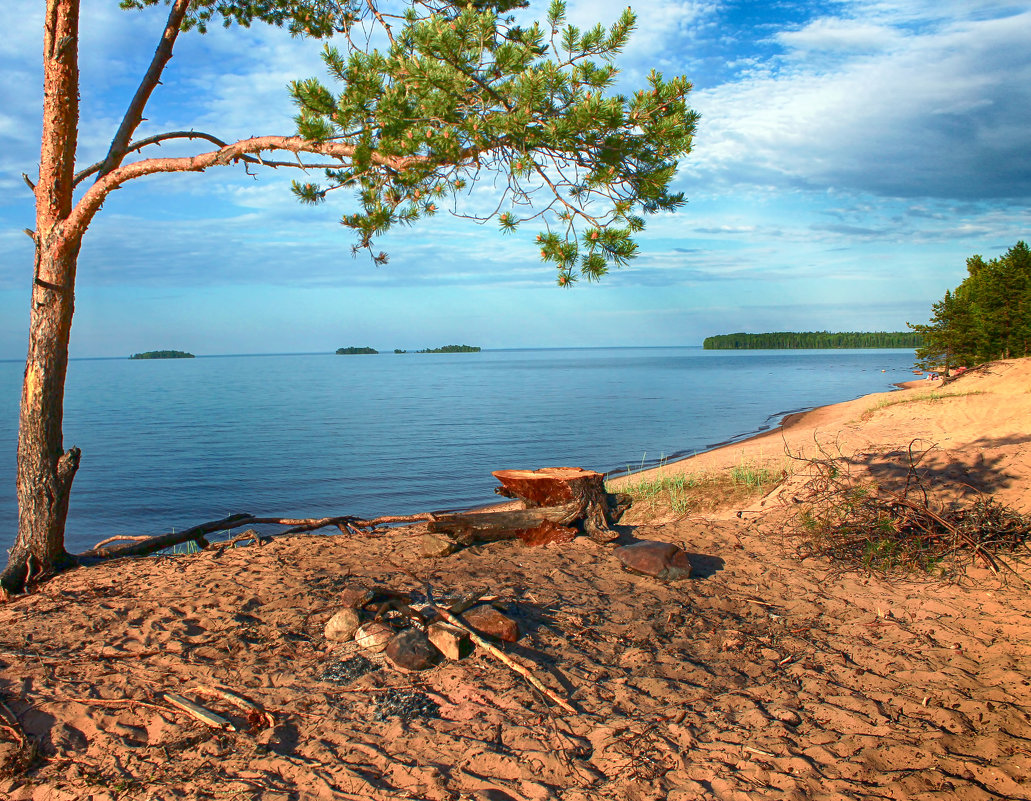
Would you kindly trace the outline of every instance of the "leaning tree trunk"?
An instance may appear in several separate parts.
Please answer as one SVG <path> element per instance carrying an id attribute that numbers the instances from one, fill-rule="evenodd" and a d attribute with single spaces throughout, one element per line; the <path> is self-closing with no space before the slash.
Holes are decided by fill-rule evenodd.
<path id="1" fill-rule="evenodd" d="M 64 528 L 71 485 L 79 460 L 79 450 L 64 451 L 62 434 L 64 386 L 73 309 L 75 272 L 82 231 L 68 229 L 66 222 L 72 208 L 78 116 L 78 70 L 77 61 L 79 0 L 47 0 L 44 25 L 44 101 L 39 180 L 36 189 L 36 231 L 30 232 L 36 244 L 30 315 L 30 334 L 20 411 L 17 480 L 19 515 L 18 534 L 6 568 L 0 576 L 0 588 L 8 592 L 19 592 L 31 576 L 59 568 L 69 559 L 64 546 Z"/>

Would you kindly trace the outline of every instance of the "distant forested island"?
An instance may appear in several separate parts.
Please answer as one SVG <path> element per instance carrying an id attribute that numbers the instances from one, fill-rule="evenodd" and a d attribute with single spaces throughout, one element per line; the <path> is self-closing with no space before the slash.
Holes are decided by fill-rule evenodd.
<path id="1" fill-rule="evenodd" d="M 194 354 L 182 351 L 174 350 L 158 350 L 133 354 L 128 358 L 132 360 L 153 359 L 172 359 L 195 358 Z"/>
<path id="2" fill-rule="evenodd" d="M 480 346 L 456 345 L 448 345 L 436 348 L 429 348 L 416 351 L 418 353 L 472 353 L 481 351 Z"/>
<path id="3" fill-rule="evenodd" d="M 368 346 L 362 347 L 350 346 L 352 347 L 342 347 L 336 350 L 336 355 L 348 355 L 371 354 L 378 354 L 378 351 Z"/>
<path id="4" fill-rule="evenodd" d="M 707 337 L 703 342 L 703 349 L 839 349 L 862 348 L 919 348 L 923 342 L 922 334 L 912 332 L 824 332 L 776 332 L 755 334 L 747 333 L 736 333 Z"/>

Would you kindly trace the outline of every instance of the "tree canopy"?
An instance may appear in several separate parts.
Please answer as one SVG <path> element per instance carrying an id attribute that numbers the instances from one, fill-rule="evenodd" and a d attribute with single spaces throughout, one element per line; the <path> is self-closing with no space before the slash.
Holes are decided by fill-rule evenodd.
<path id="1" fill-rule="evenodd" d="M 959 365 L 971 365 L 996 359 L 1031 355 L 1031 250 L 1024 241 L 1019 241 L 1002 256 L 986 261 L 978 254 L 967 259 L 967 276 L 956 289 L 946 291 L 944 298 L 933 305 L 931 320 L 926 324 L 909 324 L 910 328 L 924 337 L 924 345 L 917 350 L 918 365 L 930 369 L 943 368 L 947 370 Z"/>
<path id="2" fill-rule="evenodd" d="M 336 91 L 315 77 L 294 82 L 290 89 L 298 108 L 297 133 L 309 142 L 342 144 L 350 149 L 348 165 L 326 171 L 326 182 L 294 182 L 294 192 L 305 202 L 320 203 L 335 189 L 352 189 L 361 208 L 341 220 L 358 235 L 356 247 L 371 249 L 373 240 L 396 224 L 408 225 L 439 210 L 441 203 L 450 200 L 458 211 L 462 194 L 476 179 L 489 172 L 503 177 L 503 191 L 493 207 L 469 214 L 479 220 L 495 216 L 503 232 L 514 232 L 523 221 L 534 218 L 543 226 L 536 238 L 541 258 L 556 265 L 559 285 L 568 285 L 581 277 L 594 281 L 636 255 L 634 236 L 645 224 L 640 214 L 676 209 L 684 203 L 683 195 L 668 191 L 680 157 L 690 150 L 697 115 L 685 105 L 690 85 L 683 76 L 667 81 L 653 71 L 646 87 L 630 95 L 606 94 L 619 74 L 611 59 L 626 45 L 636 20 L 629 8 L 609 29 L 600 25 L 585 31 L 565 23 L 565 4 L 554 0 L 545 22 L 522 27 L 490 8 L 451 6 L 424 19 L 411 7 L 398 30 L 387 27 L 390 46 L 386 52 L 352 49 L 347 55 L 328 45 L 322 54 Z"/>

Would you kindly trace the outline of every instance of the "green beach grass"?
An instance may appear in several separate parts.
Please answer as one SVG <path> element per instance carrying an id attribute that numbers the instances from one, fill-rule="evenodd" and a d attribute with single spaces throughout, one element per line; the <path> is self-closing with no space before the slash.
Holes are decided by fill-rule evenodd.
<path id="1" fill-rule="evenodd" d="M 649 510 L 660 510 L 666 508 L 676 514 L 708 511 L 766 494 L 786 478 L 788 470 L 782 466 L 759 460 L 745 461 L 726 469 L 672 474 L 666 467 L 660 467 L 657 474 L 650 471 L 637 477 L 630 475 L 625 482 L 609 490 L 627 493 L 633 498 L 635 506 Z"/>

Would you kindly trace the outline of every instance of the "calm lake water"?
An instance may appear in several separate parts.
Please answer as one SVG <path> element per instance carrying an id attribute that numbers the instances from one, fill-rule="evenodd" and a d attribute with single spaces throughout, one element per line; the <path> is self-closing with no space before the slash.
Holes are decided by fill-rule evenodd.
<path id="1" fill-rule="evenodd" d="M 706 351 L 698 347 L 487 351 L 476 354 L 284 355 L 204 357 L 186 360 L 130 361 L 126 359 L 74 360 L 68 370 L 64 445 L 82 448 L 82 462 L 75 481 L 67 529 L 67 548 L 77 552 L 112 534 L 157 534 L 240 512 L 271 516 L 380 515 L 465 507 L 494 501 L 492 469 L 569 465 L 613 472 L 688 455 L 777 424 L 787 413 L 890 389 L 894 382 L 912 379 L 912 350 L 790 351 Z M 11 547 L 16 529 L 15 472 L 17 409 L 24 363 L 0 361 L 0 546 Z"/>

